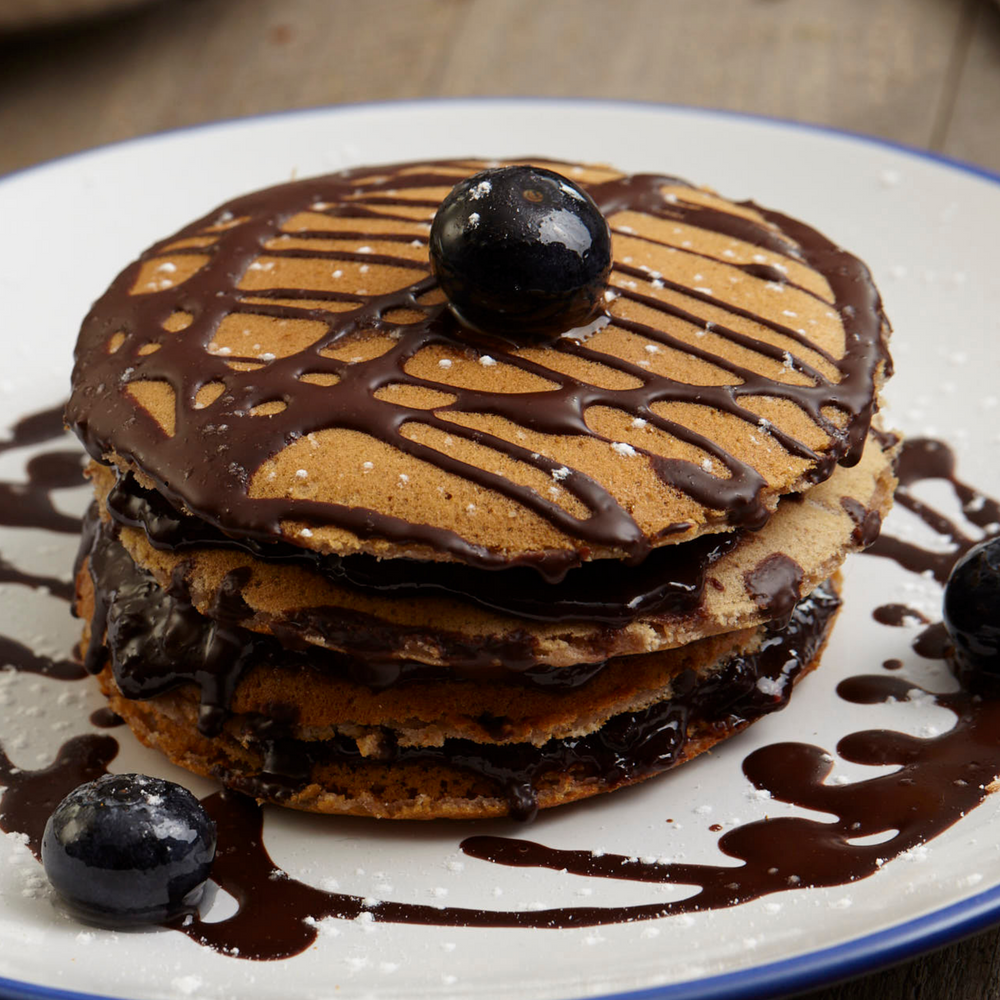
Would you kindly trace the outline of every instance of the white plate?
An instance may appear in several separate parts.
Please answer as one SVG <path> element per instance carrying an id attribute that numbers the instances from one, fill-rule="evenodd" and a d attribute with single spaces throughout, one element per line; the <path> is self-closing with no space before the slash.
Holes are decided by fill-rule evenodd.
<path id="1" fill-rule="evenodd" d="M 422 157 L 524 155 L 608 161 L 629 170 L 673 173 L 805 218 L 870 263 L 895 326 L 891 419 L 908 432 L 943 436 L 955 446 L 963 476 L 993 495 L 1000 494 L 996 412 L 1000 299 L 993 228 L 982 220 L 1000 218 L 999 179 L 918 153 L 860 138 L 786 123 L 681 108 L 592 102 L 472 100 L 316 110 L 222 124 L 133 141 L 36 168 L 0 181 L 0 333 L 8 361 L 0 383 L 0 425 L 65 396 L 78 320 L 120 267 L 150 243 L 240 191 L 349 165 Z M 639 924 L 568 930 L 481 930 L 329 921 L 312 949 L 291 960 L 261 963 L 222 957 L 173 932 L 121 934 L 84 929 L 58 914 L 27 850 L 14 837 L 0 836 L 0 995 L 237 998 L 476 997 L 487 1000 L 621 995 L 698 998 L 771 995 L 820 983 L 913 953 L 1000 917 L 1000 801 L 990 798 L 937 840 L 851 887 L 789 892 L 730 909 Z M 461 855 L 457 845 L 469 833 L 498 832 L 556 845 L 722 863 L 710 824 L 746 822 L 765 813 L 742 774 L 741 761 L 753 748 L 786 739 L 833 747 L 844 732 L 881 726 L 911 730 L 950 724 L 942 708 L 849 705 L 834 694 L 838 680 L 899 656 L 912 677 L 941 684 L 941 668 L 911 653 L 912 630 L 877 625 L 869 613 L 880 602 L 924 603 L 933 614 L 940 593 L 887 561 L 861 556 L 848 566 L 846 607 L 820 670 L 801 687 L 790 710 L 768 718 L 716 754 L 641 787 L 542 817 L 526 831 L 507 824 L 391 824 L 268 813 L 266 841 L 277 863 L 307 882 L 336 878 L 342 891 L 403 901 L 504 909 L 655 902 L 665 895 L 655 886 L 496 866 Z M 23 768 L 44 767 L 67 734 L 91 731 L 86 718 L 101 700 L 86 683 L 69 685 L 20 674 L 0 690 L 0 739 Z M 7 585 L 0 630 L 52 650 L 69 650 L 78 631 L 61 601 Z M 0 551 L 19 566 L 68 578 L 73 542 L 28 531 L 2 532 Z M 163 774 L 206 794 L 211 786 L 171 768 L 118 729 L 122 750 L 113 767 Z M 24 452 L 0 455 L 0 479 L 22 476 Z M 85 490 L 59 499 L 79 511 Z"/>

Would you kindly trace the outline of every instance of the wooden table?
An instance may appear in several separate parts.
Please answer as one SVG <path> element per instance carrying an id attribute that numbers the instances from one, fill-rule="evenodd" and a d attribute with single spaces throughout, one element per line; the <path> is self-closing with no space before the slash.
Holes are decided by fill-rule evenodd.
<path id="1" fill-rule="evenodd" d="M 160 0 L 116 18 L 0 39 L 0 175 L 47 159 L 135 135 L 222 118 L 342 102 L 441 96 L 504 95 L 593 96 L 718 107 L 827 124 L 941 152 L 1000 172 L 1000 6 L 987 0 L 500 0 Z M 902 1000 L 906 998 L 981 1000 L 1000 997 L 1000 932 L 994 930 L 886 972 L 810 994 L 811 1000 Z"/>

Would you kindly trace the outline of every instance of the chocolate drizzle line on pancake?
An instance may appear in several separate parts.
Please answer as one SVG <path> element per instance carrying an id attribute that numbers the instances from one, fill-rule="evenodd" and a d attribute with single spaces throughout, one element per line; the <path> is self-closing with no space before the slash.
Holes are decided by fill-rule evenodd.
<path id="1" fill-rule="evenodd" d="M 622 855 L 601 855 L 585 850 L 561 851 L 524 840 L 490 837 L 468 838 L 462 846 L 469 856 L 497 863 L 551 868 L 577 875 L 690 886 L 694 894 L 678 901 L 628 907 L 589 906 L 518 912 L 419 905 L 389 901 L 371 904 L 361 896 L 325 892 L 294 879 L 270 861 L 262 836 L 263 811 L 245 796 L 218 792 L 204 801 L 219 826 L 220 852 L 213 878 L 239 901 L 238 912 L 225 920 L 176 928 L 195 940 L 224 954 L 262 960 L 291 957 L 309 947 L 319 935 L 313 922 L 328 917 L 352 920 L 368 914 L 371 920 L 472 928 L 513 927 L 555 929 L 642 920 L 735 905 L 772 892 L 849 883 L 865 876 L 910 847 L 933 838 L 986 798 L 988 785 L 1000 771 L 1000 702 L 959 692 L 932 697 L 959 715 L 955 727 L 939 737 L 920 738 L 884 731 L 854 733 L 842 739 L 837 750 L 853 762 L 876 765 L 898 761 L 900 772 L 838 786 L 823 783 L 831 762 L 818 747 L 779 743 L 748 756 L 743 766 L 753 784 L 779 798 L 838 817 L 834 823 L 787 818 L 743 825 L 720 837 L 720 848 L 745 865 L 653 865 Z M 87 734 L 65 742 L 49 767 L 34 771 L 19 767 L 0 749 L 0 829 L 25 836 L 36 852 L 43 825 L 55 804 L 78 783 L 101 775 L 117 753 L 117 741 L 109 735 Z M 951 454 L 942 443 L 916 442 L 903 450 L 906 489 L 921 479 L 941 476 L 954 482 Z M 866 703 L 905 698 L 916 686 L 897 675 L 849 678 L 837 690 L 848 701 Z M 895 546 L 880 553 L 916 573 L 922 569 L 918 548 Z M 946 650 L 936 622 L 916 640 L 922 655 L 943 656 Z M 882 623 L 898 627 L 921 613 L 886 604 L 877 612 Z M 920 508 L 926 524 L 947 538 L 959 529 L 925 506 Z M 874 846 L 858 845 L 856 837 L 896 828 L 896 837 Z M 996 502 L 973 490 L 965 514 L 971 518 Z M 900 663 L 891 659 L 885 668 L 896 671 Z M 16 660 L 7 665 L 25 670 Z"/>
<path id="2" fill-rule="evenodd" d="M 788 352 L 787 363 L 810 379 L 800 386 L 769 378 L 647 325 L 615 317 L 615 325 L 727 371 L 733 385 L 687 385 L 588 348 L 582 340 L 560 337 L 550 349 L 609 367 L 638 381 L 636 388 L 607 390 L 530 361 L 496 344 L 490 350 L 505 363 L 555 384 L 549 391 L 505 395 L 475 391 L 410 375 L 406 363 L 430 345 L 467 349 L 470 340 L 444 304 L 426 305 L 423 297 L 437 287 L 425 262 L 395 255 L 281 247 L 279 237 L 413 241 L 413 235 L 376 233 L 366 219 L 414 221 L 396 208 L 437 205 L 404 197 L 408 189 L 452 186 L 456 162 L 349 171 L 276 187 L 237 199 L 153 247 L 119 276 L 83 323 L 67 418 L 95 460 L 113 453 L 138 466 L 170 501 L 232 534 L 269 542 L 281 538 L 281 521 L 336 525 L 359 536 L 418 546 L 471 565 L 495 569 L 509 567 L 510 557 L 469 541 L 450 529 L 415 523 L 373 510 L 305 499 L 249 497 L 248 486 L 263 462 L 300 437 L 331 427 L 354 430 L 505 497 L 540 516 L 571 539 L 575 548 L 520 557 L 552 582 L 598 547 L 640 562 L 651 545 L 627 510 L 593 479 L 575 469 L 562 479 L 562 464 L 495 435 L 446 419 L 451 413 L 490 413 L 543 434 L 605 439 L 587 426 L 586 411 L 592 406 L 610 406 L 702 450 L 726 469 L 721 478 L 692 462 L 646 454 L 663 482 L 696 500 L 732 526 L 760 527 L 767 519 L 761 474 L 713 441 L 651 410 L 667 400 L 701 404 L 759 427 L 761 418 L 743 403 L 752 397 L 791 401 L 830 437 L 824 455 L 771 426 L 768 431 L 788 452 L 814 463 L 813 480 L 826 479 L 836 461 L 855 462 L 860 457 L 874 403 L 874 383 L 879 366 L 889 366 L 880 301 L 863 264 L 809 227 L 753 206 L 776 230 L 733 213 L 662 195 L 663 185 L 687 185 L 672 178 L 641 174 L 589 186 L 589 191 L 606 215 L 631 208 L 747 242 L 814 268 L 828 280 L 846 335 L 844 356 L 827 359 L 842 375 L 835 385 Z M 413 284 L 382 296 L 286 287 L 241 292 L 242 276 L 261 254 L 278 260 L 291 257 L 384 264 L 414 271 Z M 266 362 L 207 351 L 223 318 L 238 313 L 321 322 L 329 333 L 301 352 Z M 401 432 L 406 424 L 422 425 L 483 446 L 551 475 L 588 510 L 581 519 L 529 488 L 417 442 Z M 176 397 L 176 432 L 169 438 L 153 420 L 137 415 L 126 386 L 143 381 L 166 382 Z M 143 294 L 130 294 L 146 261 L 189 255 L 206 258 L 196 272 L 178 284 Z M 712 330 L 713 334 L 777 360 L 787 353 L 632 289 L 616 287 L 614 293 Z M 321 351 L 361 330 L 392 336 L 394 345 L 381 356 L 353 364 L 322 355 Z M 419 386 L 448 393 L 455 401 L 429 411 L 379 399 L 375 393 L 389 385 Z M 797 345 L 808 341 L 792 327 L 727 306 L 702 290 L 683 288 L 692 299 L 753 320 Z M 343 220 L 343 230 L 283 233 L 282 224 L 300 210 Z M 197 407 L 197 391 L 211 382 L 225 387 L 219 401 Z M 255 406 L 281 400 L 285 408 L 262 421 L 246 417 Z M 397 309 L 418 313 L 423 319 L 401 326 L 385 318 Z M 192 317 L 186 329 L 167 334 L 163 325 L 178 312 Z M 307 373 L 338 379 L 335 391 L 299 379 Z M 337 313 L 307 305 L 311 300 L 355 305 Z M 778 283 L 787 281 L 779 269 L 746 272 Z M 848 417 L 842 430 L 828 417 L 832 407 Z M 206 451 L 216 439 L 225 450 L 216 457 Z M 235 371 L 228 362 L 253 365 L 250 371 Z M 108 348 L 115 335 L 124 337 L 117 349 Z"/>
<path id="3" fill-rule="evenodd" d="M 752 570 L 744 573 L 747 590 L 756 603 L 760 607 L 775 621 L 786 621 L 795 608 L 795 604 L 802 589 L 803 571 L 799 564 L 782 553 L 772 553 Z"/>

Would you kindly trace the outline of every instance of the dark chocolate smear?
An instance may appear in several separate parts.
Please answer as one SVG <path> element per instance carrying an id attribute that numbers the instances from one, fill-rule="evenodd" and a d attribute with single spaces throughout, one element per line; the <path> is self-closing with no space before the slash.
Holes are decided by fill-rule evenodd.
<path id="1" fill-rule="evenodd" d="M 63 580 L 56 577 L 44 576 L 20 570 L 0 555 L 0 583 L 12 583 L 40 591 L 44 590 L 65 601 L 72 601 L 75 593 L 74 584 L 70 581 Z"/>
<path id="2" fill-rule="evenodd" d="M 77 532 L 81 521 L 58 513 L 53 506 L 49 495 L 52 490 L 82 485 L 81 454 L 74 452 L 49 452 L 34 457 L 27 463 L 28 479 L 26 483 L 0 482 L 0 524 L 10 527 L 32 527 L 61 532 Z M 77 680 L 87 675 L 77 663 L 38 654 L 13 638 L 0 635 L 0 668 L 37 674 L 59 680 Z M 9 439 L 0 443 L 0 452 L 42 443 L 64 435 L 61 405 L 24 418 L 15 425 Z M 63 600 L 72 600 L 74 590 L 72 582 L 23 571 L 0 555 L 0 583 L 11 583 L 50 593 Z"/>
<path id="3" fill-rule="evenodd" d="M 955 562 L 981 539 L 962 530 L 957 524 L 916 497 L 911 488 L 917 483 L 927 480 L 943 480 L 948 482 L 968 521 L 990 536 L 1000 533 L 1000 504 L 956 477 L 954 454 L 944 442 L 931 439 L 916 438 L 904 441 L 899 455 L 897 471 L 899 482 L 895 496 L 896 503 L 910 511 L 935 533 L 953 544 L 947 551 L 929 550 L 898 538 L 882 534 L 866 552 L 891 559 L 903 568 L 915 573 L 930 573 L 941 584 L 945 583 Z"/>
<path id="4" fill-rule="evenodd" d="M 106 729 L 116 728 L 125 724 L 125 720 L 111 709 L 109 706 L 104 706 L 91 713 L 89 720 L 94 727 Z"/>
<path id="5" fill-rule="evenodd" d="M 552 691 L 568 692 L 580 688 L 604 668 L 606 661 L 563 667 L 541 666 L 532 655 L 529 636 L 476 643 L 444 638 L 445 651 L 453 655 L 447 667 L 388 658 L 385 627 L 358 615 L 341 617 L 341 634 L 319 608 L 314 618 L 304 614 L 296 624 L 302 629 L 322 631 L 330 641 L 353 646 L 368 655 L 350 656 L 304 643 L 294 629 L 280 630 L 276 638 L 242 628 L 236 623 L 247 616 L 240 591 L 246 575 L 237 570 L 225 580 L 210 617 L 199 615 L 181 586 L 162 591 L 150 575 L 139 568 L 92 509 L 87 516 L 83 548 L 94 584 L 95 604 L 90 645 L 84 658 L 87 671 L 98 674 L 109 656 L 117 685 L 126 698 L 150 698 L 191 682 L 200 688 L 201 708 L 198 728 L 206 735 L 217 733 L 228 712 L 232 694 L 245 671 L 254 664 L 329 672 L 376 690 L 400 683 L 463 678 L 516 683 Z M 442 644 L 442 636 L 434 634 L 435 644 Z"/>
<path id="6" fill-rule="evenodd" d="M 7 439 L 0 441 L 0 452 L 38 444 L 61 437 L 66 433 L 63 415 L 65 404 L 61 403 L 56 406 L 23 417 L 14 424 Z"/>
<path id="7" fill-rule="evenodd" d="M 878 538 L 881 527 L 881 514 L 876 510 L 867 510 L 863 504 L 850 497 L 841 497 L 841 505 L 854 522 L 855 528 L 852 534 L 852 541 L 861 548 L 867 548 Z"/>
<path id="8" fill-rule="evenodd" d="M 737 867 L 648 863 L 620 855 L 597 855 L 585 850 L 558 850 L 529 841 L 487 836 L 469 838 L 461 844 L 466 854 L 493 862 L 520 867 L 543 867 L 578 875 L 693 886 L 695 893 L 685 899 L 660 906 L 659 915 L 729 907 L 778 891 L 847 884 L 874 874 L 886 862 L 940 834 L 986 798 L 988 787 L 1000 769 L 1000 701 L 985 702 L 965 692 L 934 695 L 936 702 L 957 712 L 956 726 L 939 737 L 924 739 L 885 730 L 853 733 L 840 740 L 836 750 L 845 760 L 868 765 L 899 764 L 893 773 L 841 785 L 826 783 L 835 759 L 819 747 L 797 743 L 772 744 L 752 753 L 744 762 L 744 772 L 755 787 L 769 792 L 773 798 L 836 817 L 833 821 L 783 816 L 741 825 L 719 839 L 720 850 L 744 863 Z M 853 677 L 839 686 L 840 696 L 862 705 L 904 698 L 917 686 L 897 677 Z M 641 906 L 620 909 L 619 919 L 642 919 Z M 858 840 L 895 830 L 897 834 L 876 844 L 858 844 Z"/>
<path id="9" fill-rule="evenodd" d="M 891 603 L 876 607 L 872 613 L 872 617 L 881 624 L 896 627 L 902 627 L 919 623 L 928 624 L 928 619 L 921 612 L 906 605 L 897 603 Z"/>
<path id="10" fill-rule="evenodd" d="M 135 699 L 151 698 L 189 680 L 203 691 L 198 730 L 209 736 L 219 732 L 234 690 L 249 664 L 253 645 L 247 632 L 222 620 L 200 616 L 184 595 L 162 590 L 148 574 L 139 572 L 123 547 L 111 541 L 102 527 L 97 529 L 89 555 L 89 568 L 95 583 L 95 607 L 90 644 L 84 662 L 89 673 L 100 672 L 109 654 L 115 679 L 124 697 Z"/>
<path id="11" fill-rule="evenodd" d="M 913 643 L 914 650 L 921 656 L 928 659 L 944 659 L 948 656 L 951 646 L 950 640 L 943 622 L 938 622 L 930 625 L 917 636 Z"/>
<path id="12" fill-rule="evenodd" d="M 79 518 L 63 514 L 54 507 L 50 494 L 52 490 L 80 486 L 82 482 L 82 466 L 79 451 L 46 453 L 33 457 L 27 464 L 27 482 L 0 482 L 0 525 L 16 528 L 38 528 L 55 532 L 74 534 L 79 533 L 81 525 Z"/>
<path id="13" fill-rule="evenodd" d="M 36 674 L 56 680 L 73 681 L 85 678 L 88 674 L 78 662 L 65 659 L 54 659 L 48 656 L 37 654 L 25 645 L 10 637 L 0 635 L 0 670 L 9 669 L 19 672 Z"/>
<path id="14" fill-rule="evenodd" d="M 803 579 L 803 571 L 800 565 L 789 557 L 781 553 L 773 553 L 756 565 L 753 570 L 745 572 L 744 579 L 747 591 L 756 604 L 772 619 L 780 621 L 788 618 L 800 597 Z"/>
<path id="15" fill-rule="evenodd" d="M 31 852 L 39 858 L 43 830 L 49 816 L 66 795 L 80 784 L 94 780 L 106 772 L 106 766 L 118 754 L 118 743 L 112 736 L 84 735 L 72 738 L 61 747 L 53 764 L 41 770 L 16 768 L 0 745 L 0 785 L 5 787 L 0 803 L 0 830 L 26 835 Z"/>

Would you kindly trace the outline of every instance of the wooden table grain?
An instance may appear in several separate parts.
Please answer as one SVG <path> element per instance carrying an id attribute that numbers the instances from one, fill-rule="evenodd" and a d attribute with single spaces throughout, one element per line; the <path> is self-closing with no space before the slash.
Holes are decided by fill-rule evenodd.
<path id="1" fill-rule="evenodd" d="M 157 0 L 118 16 L 0 38 L 0 175 L 64 154 L 146 133 L 218 119 L 317 105 L 436 96 L 535 95 L 633 99 L 731 109 L 829 125 L 933 150 L 1000 173 L 1000 4 L 987 0 L 459 0 Z M 1000 931 L 994 930 L 869 977 L 807 994 L 810 1000 L 1000 1000 Z"/>

